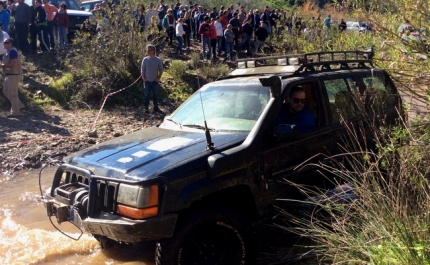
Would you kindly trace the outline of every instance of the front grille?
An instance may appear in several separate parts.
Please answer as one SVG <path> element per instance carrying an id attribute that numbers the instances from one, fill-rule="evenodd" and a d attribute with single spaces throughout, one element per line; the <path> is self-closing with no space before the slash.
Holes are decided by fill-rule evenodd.
<path id="1" fill-rule="evenodd" d="M 97 204 L 96 210 L 100 210 L 111 213 L 115 213 L 116 206 L 115 199 L 117 195 L 118 183 L 110 181 L 104 180 L 97 180 L 97 199 L 96 206 Z M 81 175 L 77 173 L 69 171 L 64 171 L 61 179 L 60 186 L 64 186 L 73 183 L 77 183 L 84 184 L 88 189 L 89 185 L 90 179 L 86 176 Z"/>

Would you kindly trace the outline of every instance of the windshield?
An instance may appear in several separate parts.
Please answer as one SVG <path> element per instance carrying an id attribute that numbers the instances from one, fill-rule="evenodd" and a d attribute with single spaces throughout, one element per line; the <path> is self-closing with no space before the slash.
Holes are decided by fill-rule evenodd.
<path id="1" fill-rule="evenodd" d="M 216 131 L 250 131 L 260 116 L 270 97 L 270 92 L 269 88 L 261 86 L 258 80 L 240 82 L 232 80 L 226 80 L 221 82 L 210 83 L 194 94 L 173 113 L 167 120 L 181 126 L 184 130 L 188 128 L 202 129 L 204 125 L 205 118 L 209 129 Z M 202 115 L 204 110 L 205 117 Z"/>

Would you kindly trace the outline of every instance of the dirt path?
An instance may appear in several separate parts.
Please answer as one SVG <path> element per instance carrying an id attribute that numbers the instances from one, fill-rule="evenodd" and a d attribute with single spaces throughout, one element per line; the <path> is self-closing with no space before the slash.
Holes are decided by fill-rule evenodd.
<path id="1" fill-rule="evenodd" d="M 128 109 L 119 109 L 112 111 L 103 110 L 96 127 L 96 135 L 88 136 L 98 111 L 99 110 L 64 110 L 60 108 L 54 107 L 41 111 L 26 111 L 24 116 L 13 118 L 6 118 L 6 112 L 0 113 L 0 175 L 10 175 L 17 171 L 24 169 L 40 168 L 48 156 L 56 153 L 63 152 L 69 154 L 79 150 L 104 141 L 147 127 L 159 125 L 166 114 L 168 114 L 172 111 L 170 107 L 162 107 L 165 112 L 164 114 L 144 114 L 142 108 L 134 110 Z"/>

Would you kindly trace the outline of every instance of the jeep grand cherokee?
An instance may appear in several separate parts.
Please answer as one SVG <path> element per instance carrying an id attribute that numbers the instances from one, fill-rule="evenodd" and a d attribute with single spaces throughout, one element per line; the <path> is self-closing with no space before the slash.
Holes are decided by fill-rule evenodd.
<path id="1" fill-rule="evenodd" d="M 58 223 L 70 222 L 90 233 L 105 247 L 111 242 L 134 243 L 147 240 L 156 240 L 156 264 L 225 264 L 234 265 L 255 263 L 256 252 L 255 223 L 270 222 L 270 208 L 280 203 L 279 199 L 298 199 L 296 188 L 286 184 L 284 179 L 301 184 L 316 185 L 322 177 L 311 166 L 297 170 L 296 166 L 311 158 L 315 161 L 321 161 L 325 158 L 316 154 L 336 154 L 340 152 L 338 145 L 346 134 L 345 124 L 362 128 L 362 140 L 371 143 L 373 139 L 365 138 L 366 118 L 381 124 L 391 124 L 397 119 L 401 103 L 395 86 L 386 71 L 373 67 L 370 53 L 357 51 L 316 53 L 238 60 L 238 68 L 223 79 L 205 85 L 165 119 L 159 127 L 147 128 L 78 152 L 67 157 L 55 174 L 52 185 L 46 192 L 44 201 L 49 216 L 55 216 Z M 306 108 L 315 116 L 316 124 L 312 130 L 301 132 L 292 124 L 276 124 L 275 120 L 291 89 L 299 86 L 306 94 Z M 246 105 L 252 102 L 252 113 Z"/>

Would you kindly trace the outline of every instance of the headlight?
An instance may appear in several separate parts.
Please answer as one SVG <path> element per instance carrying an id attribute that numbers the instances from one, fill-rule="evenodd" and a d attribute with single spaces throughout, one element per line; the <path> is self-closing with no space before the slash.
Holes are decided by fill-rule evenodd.
<path id="1" fill-rule="evenodd" d="M 153 185 L 149 187 L 144 187 L 126 184 L 120 184 L 119 186 L 117 200 L 117 213 L 121 215 L 137 219 L 143 219 L 156 216 L 158 213 L 159 189 L 158 185 Z"/>

